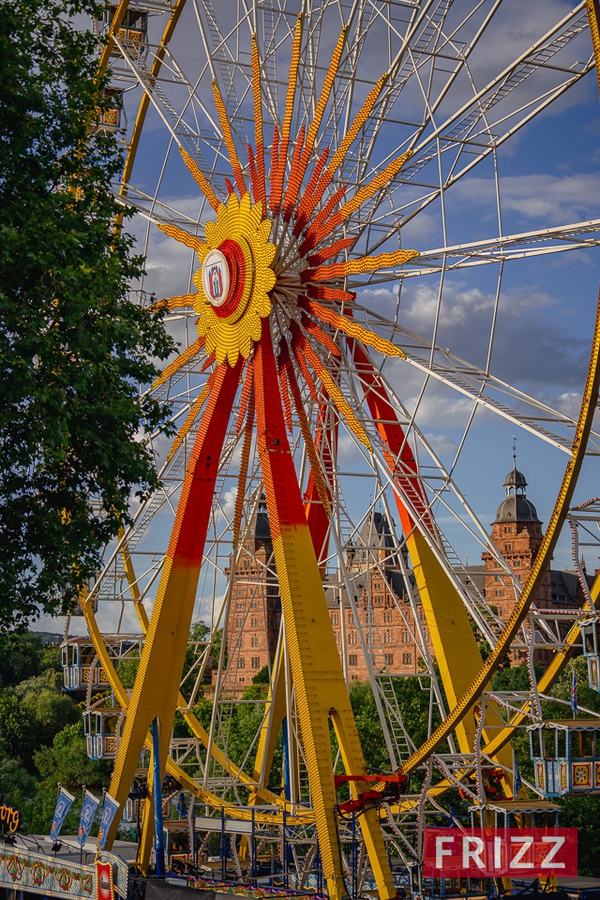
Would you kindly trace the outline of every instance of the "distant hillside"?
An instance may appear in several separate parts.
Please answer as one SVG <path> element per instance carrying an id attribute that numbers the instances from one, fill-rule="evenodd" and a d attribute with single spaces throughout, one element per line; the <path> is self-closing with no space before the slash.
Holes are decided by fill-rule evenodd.
<path id="1" fill-rule="evenodd" d="M 63 641 L 63 634 L 43 631 L 36 631 L 32 633 L 39 637 L 44 644 L 61 644 Z"/>

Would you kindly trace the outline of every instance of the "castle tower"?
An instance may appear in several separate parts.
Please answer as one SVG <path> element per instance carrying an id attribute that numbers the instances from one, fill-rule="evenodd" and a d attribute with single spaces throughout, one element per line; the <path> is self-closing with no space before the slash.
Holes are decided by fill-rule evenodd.
<path id="1" fill-rule="evenodd" d="M 524 475 L 517 469 L 515 456 L 513 469 L 507 475 L 504 483 L 505 495 L 492 524 L 491 538 L 522 585 L 527 581 L 534 560 L 543 538 L 542 525 L 535 507 L 526 494 L 527 482 Z M 482 555 L 485 565 L 485 596 L 489 604 L 497 609 L 501 618 L 507 622 L 515 605 L 515 594 L 511 579 L 496 562 L 493 556 L 487 552 Z M 544 575 L 535 600 L 538 605 L 547 607 L 551 606 L 551 576 L 548 570 Z"/>
<path id="2" fill-rule="evenodd" d="M 273 662 L 281 619 L 281 604 L 273 554 L 273 547 L 264 495 L 260 501 L 254 525 L 243 547 L 233 580 L 228 619 L 227 636 L 228 660 L 225 690 L 229 693 L 241 694 L 252 682 L 253 677 L 266 665 Z"/>

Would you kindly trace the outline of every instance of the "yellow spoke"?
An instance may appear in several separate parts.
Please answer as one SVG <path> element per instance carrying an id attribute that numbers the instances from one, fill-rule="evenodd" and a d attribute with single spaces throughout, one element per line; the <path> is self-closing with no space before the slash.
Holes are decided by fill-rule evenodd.
<path id="1" fill-rule="evenodd" d="M 400 265 L 419 255 L 417 250 L 398 250 L 391 253 L 380 254 L 372 257 L 368 256 L 329 265 L 320 266 L 314 270 L 309 270 L 304 274 L 305 280 L 313 282 L 344 277 L 354 274 L 361 274 L 368 271 L 375 271 Z"/>
<path id="2" fill-rule="evenodd" d="M 300 48 L 302 33 L 302 16 L 301 12 L 298 16 L 293 42 L 283 123 L 278 153 L 277 166 L 273 168 L 271 175 L 271 186 L 270 205 L 274 213 L 279 214 L 283 188 L 288 148 L 290 139 L 291 123 L 294 106 L 298 69 L 300 57 Z"/>
<path id="3" fill-rule="evenodd" d="M 260 63 L 255 33 L 252 37 L 252 53 L 251 57 L 252 67 L 252 84 L 254 104 L 255 136 L 257 176 L 257 192 L 254 200 L 263 203 L 263 212 L 266 212 L 265 166 L 264 151 L 264 140 L 260 73 Z"/>
<path id="4" fill-rule="evenodd" d="M 350 128 L 344 137 L 338 149 L 332 158 L 326 170 L 330 180 L 345 157 L 348 150 L 354 141 L 370 114 L 388 77 L 388 73 L 385 73 L 371 90 L 364 102 L 362 107 L 357 114 Z"/>
<path id="5" fill-rule="evenodd" d="M 192 175 L 214 210 L 217 210 L 220 202 L 206 178 L 190 155 L 181 147 L 179 147 L 180 153 L 186 166 Z"/>
<path id="6" fill-rule="evenodd" d="M 389 163 L 387 167 L 376 175 L 369 183 L 359 190 L 355 196 L 344 204 L 340 210 L 336 213 L 319 229 L 318 236 L 319 242 L 341 224 L 353 213 L 379 190 L 387 185 L 398 173 L 409 158 L 413 155 L 412 151 L 408 151 Z M 306 234 L 311 234 L 310 228 Z"/>
<path id="7" fill-rule="evenodd" d="M 304 406 L 299 387 L 289 356 L 286 351 L 286 358 L 285 369 L 300 427 L 319 498 L 328 516 L 330 516 L 329 494 L 324 480 L 321 466 Z"/>
<path id="8" fill-rule="evenodd" d="M 372 444 L 365 430 L 356 417 L 352 409 L 345 399 L 342 392 L 316 354 L 305 339 L 301 348 L 303 352 L 334 402 L 340 414 L 346 421 L 348 426 L 365 446 L 372 452 Z"/>
<path id="9" fill-rule="evenodd" d="M 210 394 L 216 369 L 209 378 L 203 390 L 197 398 L 190 410 L 181 429 L 179 430 L 172 447 L 167 458 L 167 462 L 171 460 L 181 445 Z"/>
<path id="10" fill-rule="evenodd" d="M 159 223 L 158 228 L 167 235 L 175 239 L 179 242 L 196 251 L 199 251 L 204 244 L 202 240 L 196 236 L 190 234 L 174 225 L 168 224 L 163 224 Z"/>
<path id="11" fill-rule="evenodd" d="M 150 389 L 153 390 L 161 386 L 169 378 L 178 371 L 204 347 L 205 341 L 205 337 L 200 337 L 171 363 L 167 366 L 158 378 L 157 378 Z"/>
<path id="12" fill-rule="evenodd" d="M 388 355 L 406 359 L 404 352 L 388 340 L 370 331 L 346 316 L 342 316 L 314 301 L 307 301 L 306 306 L 313 314 L 323 321 L 341 330 L 350 337 L 358 339 L 380 352 Z"/>
<path id="13" fill-rule="evenodd" d="M 325 77 L 323 87 L 306 138 L 298 170 L 294 178 L 290 178 L 286 192 L 283 209 L 285 218 L 289 219 L 293 207 L 297 199 L 299 191 L 314 145 L 315 141 L 339 66 L 348 29 L 345 25 L 340 35 Z"/>
<path id="14" fill-rule="evenodd" d="M 236 499 L 233 526 L 233 545 L 235 550 L 238 545 L 241 521 L 244 505 L 246 501 L 245 495 L 251 445 L 252 443 L 255 412 L 254 397 L 254 391 L 251 390 L 249 401 L 240 466 L 240 470 L 238 478 L 238 489 Z"/>
<path id="15" fill-rule="evenodd" d="M 187 293 L 189 294 L 180 295 L 169 298 L 164 298 L 148 307 L 153 310 L 162 309 L 167 309 L 171 311 L 177 309 L 188 307 L 193 307 L 195 301 L 197 297 L 197 293 Z"/>
<path id="16" fill-rule="evenodd" d="M 241 197 L 246 193 L 247 189 L 243 175 L 241 166 L 235 145 L 231 128 L 228 118 L 227 113 L 217 82 L 213 79 L 212 86 L 215 103 L 223 133 L 224 140 L 228 153 L 237 186 Z"/>

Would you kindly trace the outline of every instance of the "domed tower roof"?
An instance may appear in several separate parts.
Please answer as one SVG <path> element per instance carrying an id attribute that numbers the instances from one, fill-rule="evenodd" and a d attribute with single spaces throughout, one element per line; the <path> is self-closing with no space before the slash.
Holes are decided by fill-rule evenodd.
<path id="1" fill-rule="evenodd" d="M 516 458 L 513 468 L 507 475 L 504 483 L 505 491 L 505 498 L 498 508 L 493 524 L 515 522 L 540 522 L 535 506 L 526 498 L 526 491 L 527 483 L 525 477 L 516 467 Z"/>
<path id="2" fill-rule="evenodd" d="M 520 488 L 525 492 L 527 484 L 525 477 L 521 472 L 516 469 L 516 461 L 513 469 L 507 474 L 504 484 L 505 488 L 513 487 L 517 489 Z"/>
<path id="3" fill-rule="evenodd" d="M 256 540 L 271 540 L 271 535 L 265 494 L 263 493 L 260 498 L 256 518 L 254 536 Z"/>

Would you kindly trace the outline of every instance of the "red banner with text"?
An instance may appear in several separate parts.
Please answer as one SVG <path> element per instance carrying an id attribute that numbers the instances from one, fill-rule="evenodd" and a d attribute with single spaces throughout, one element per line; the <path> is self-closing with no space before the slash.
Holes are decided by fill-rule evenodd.
<path id="1" fill-rule="evenodd" d="M 486 829 L 426 828 L 424 832 L 423 873 L 426 877 L 536 877 L 553 875 L 570 877 L 577 875 L 577 829 L 561 828 L 550 829 L 534 828 L 492 828 Z"/>

